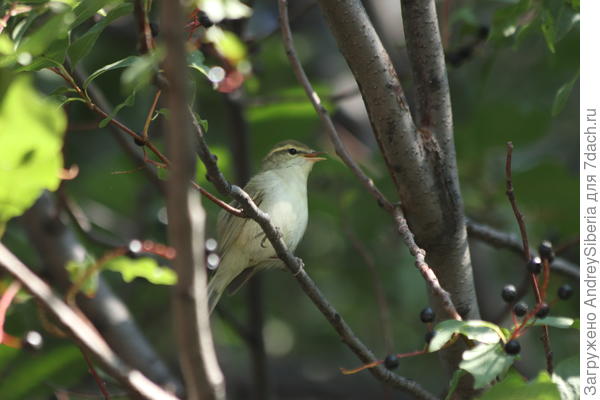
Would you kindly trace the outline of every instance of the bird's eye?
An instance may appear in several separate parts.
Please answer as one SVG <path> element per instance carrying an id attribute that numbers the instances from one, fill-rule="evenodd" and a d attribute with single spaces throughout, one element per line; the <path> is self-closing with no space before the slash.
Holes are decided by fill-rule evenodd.
<path id="1" fill-rule="evenodd" d="M 297 154 L 298 151 L 294 148 L 290 148 L 288 151 L 288 152 L 290 155 L 294 155 Z"/>

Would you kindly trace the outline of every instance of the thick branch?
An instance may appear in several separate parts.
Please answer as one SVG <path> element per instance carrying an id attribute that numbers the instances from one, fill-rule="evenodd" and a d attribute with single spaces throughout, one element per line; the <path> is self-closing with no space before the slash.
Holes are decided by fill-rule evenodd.
<path id="1" fill-rule="evenodd" d="M 178 280 L 173 293 L 173 306 L 180 361 L 186 385 L 187 398 L 191 400 L 206 399 L 225 399 L 225 382 L 217 360 L 211 334 L 206 289 L 207 280 L 205 262 L 204 241 L 205 213 L 198 194 L 190 185 L 195 169 L 195 159 L 190 120 L 186 104 L 186 73 L 182 10 L 179 0 L 164 3 L 161 9 L 161 22 L 167 53 L 164 64 L 165 76 L 169 84 L 165 91 L 170 117 L 165 125 L 165 135 L 171 163 L 169 178 L 167 182 L 167 204 L 169 241 L 176 250 L 176 257 L 173 263 L 178 276 Z"/>
<path id="2" fill-rule="evenodd" d="M 58 297 L 53 293 L 50 287 L 22 263 L 5 247 L 0 242 L 0 265 L 7 272 L 22 283 L 25 288 L 68 330 L 70 334 L 86 348 L 89 352 L 95 356 L 107 371 L 129 390 L 137 396 L 146 399 L 176 400 L 174 396 L 168 393 L 144 376 L 140 371 L 132 369 L 123 362 L 110 348 L 98 333 L 92 328 Z"/>

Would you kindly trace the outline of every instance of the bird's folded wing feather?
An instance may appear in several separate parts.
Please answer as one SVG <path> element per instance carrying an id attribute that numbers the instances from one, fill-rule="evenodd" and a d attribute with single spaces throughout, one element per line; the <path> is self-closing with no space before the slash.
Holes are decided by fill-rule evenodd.
<path id="1" fill-rule="evenodd" d="M 221 256 L 223 256 L 237 239 L 242 231 L 245 225 L 253 220 L 247 218 L 243 218 L 235 216 L 223 209 L 219 214 L 217 224 L 217 234 L 219 238 L 219 247 Z M 264 192 L 258 189 L 252 179 L 244 189 L 259 208 L 264 197 Z M 240 208 L 240 203 L 235 200 L 228 204 L 236 208 Z"/>

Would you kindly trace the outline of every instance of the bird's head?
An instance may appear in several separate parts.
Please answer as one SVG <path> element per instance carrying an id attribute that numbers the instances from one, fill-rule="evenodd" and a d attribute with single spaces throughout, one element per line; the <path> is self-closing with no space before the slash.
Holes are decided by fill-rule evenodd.
<path id="1" fill-rule="evenodd" d="M 320 156 L 325 154 L 323 152 L 318 152 L 303 144 L 294 140 L 288 140 L 288 141 L 277 143 L 265 157 L 262 162 L 261 170 L 265 171 L 270 170 L 282 169 L 294 167 L 298 167 L 307 172 L 310 172 L 314 163 L 326 159 Z"/>

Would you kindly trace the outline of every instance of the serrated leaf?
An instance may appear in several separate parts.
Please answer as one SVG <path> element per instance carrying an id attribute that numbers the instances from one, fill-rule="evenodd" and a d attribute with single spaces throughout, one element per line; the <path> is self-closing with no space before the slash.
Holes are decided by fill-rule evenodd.
<path id="1" fill-rule="evenodd" d="M 552 116 L 557 116 L 564 108 L 575 84 L 579 78 L 579 70 L 576 75 L 570 80 L 561 86 L 556 93 L 553 104 L 552 109 Z"/>
<path id="2" fill-rule="evenodd" d="M 39 197 L 43 190 L 56 190 L 60 182 L 59 173 L 63 165 L 61 149 L 66 128 L 66 118 L 63 110 L 58 108 L 56 104 L 40 97 L 33 87 L 29 78 L 22 75 L 14 78 L 4 94 L 0 99 L 0 170 L 0 205 L 0 236 L 6 222 L 11 218 L 22 214 Z"/>
<path id="3" fill-rule="evenodd" d="M 580 366 L 579 355 L 576 355 L 561 362 L 557 365 L 552 376 L 552 380 L 556 385 L 560 394 L 561 400 L 578 400 L 580 397 Z"/>
<path id="4" fill-rule="evenodd" d="M 125 282 L 130 282 L 137 278 L 143 278 L 154 284 L 165 285 L 172 285 L 176 283 L 177 277 L 174 271 L 169 268 L 159 266 L 155 259 L 146 257 L 135 259 L 131 259 L 127 257 L 118 257 L 107 263 L 106 268 L 120 273 Z"/>
<path id="5" fill-rule="evenodd" d="M 550 379 L 547 373 L 543 372 L 531 383 L 526 382 L 524 378 L 519 375 L 515 370 L 511 369 L 507 375 L 502 380 L 487 391 L 483 396 L 479 397 L 479 400 L 560 400 L 560 396 L 557 387 Z"/>
<path id="6" fill-rule="evenodd" d="M 134 105 L 136 92 L 134 91 L 121 103 L 115 107 L 112 111 L 110 115 L 100 121 L 98 125 L 101 129 L 102 128 L 106 127 L 111 120 L 115 118 L 119 111 L 123 108 L 127 106 L 131 106 Z"/>
<path id="7" fill-rule="evenodd" d="M 95 71 L 88 77 L 84 83 L 83 88 L 87 90 L 87 88 L 91 82 L 103 74 L 107 72 L 112 70 L 125 68 L 131 65 L 140 58 L 136 56 L 129 56 L 125 58 L 104 66 Z"/>
<path id="8" fill-rule="evenodd" d="M 534 326 L 551 326 L 551 327 L 564 329 L 573 327 L 575 320 L 571 318 L 563 317 L 559 317 L 549 316 L 542 319 L 537 319 L 531 324 Z"/>
<path id="9" fill-rule="evenodd" d="M 500 344 L 479 344 L 473 348 L 464 352 L 459 367 L 467 371 L 473 376 L 475 381 L 474 385 L 474 389 L 481 389 L 498 377 L 502 376 L 514 362 L 515 357 L 508 355 Z"/>
<path id="10" fill-rule="evenodd" d="M 131 13 L 133 9 L 133 5 L 129 3 L 119 5 L 113 9 L 103 18 L 84 34 L 75 40 L 68 50 L 71 61 L 73 65 L 77 65 L 78 62 L 90 52 L 98 38 L 105 28 L 115 20 L 121 17 Z"/>

